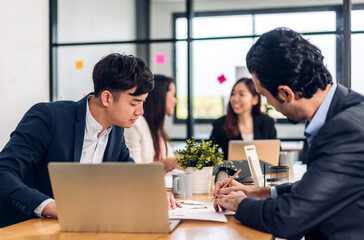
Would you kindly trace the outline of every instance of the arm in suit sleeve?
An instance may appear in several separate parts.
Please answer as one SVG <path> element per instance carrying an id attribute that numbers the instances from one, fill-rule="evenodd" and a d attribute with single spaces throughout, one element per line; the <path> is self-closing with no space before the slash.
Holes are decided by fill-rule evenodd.
<path id="1" fill-rule="evenodd" d="M 285 193 L 289 193 L 291 191 L 292 183 L 285 183 L 281 184 L 277 186 L 275 186 L 275 187 L 277 191 L 278 195 L 281 195 Z"/>
<path id="2" fill-rule="evenodd" d="M 33 173 L 33 166 L 42 163 L 49 144 L 52 138 L 52 131 L 54 123 L 51 111 L 47 104 L 37 104 L 30 109 L 25 115 L 12 134 L 8 143 L 0 154 L 0 200 L 10 206 L 16 209 L 27 216 L 31 216 L 36 207 L 49 197 L 35 189 L 24 184 L 22 180 Z"/>
<path id="3" fill-rule="evenodd" d="M 320 131 L 315 140 L 316 144 L 311 151 L 314 151 L 310 159 L 310 164 L 308 170 L 300 181 L 291 186 L 290 192 L 279 196 L 276 198 L 264 199 L 246 198 L 240 203 L 237 211 L 236 218 L 244 224 L 259 230 L 271 233 L 278 237 L 289 238 L 298 238 L 309 232 L 320 223 L 345 208 L 353 204 L 361 198 L 364 191 L 364 178 L 363 161 L 358 159 L 364 159 L 362 143 L 364 142 L 364 136 L 351 124 L 346 124 L 341 121 L 335 121 Z"/>
<path id="4" fill-rule="evenodd" d="M 141 140 L 141 136 L 138 130 L 135 125 L 132 127 L 124 130 L 125 141 L 126 145 L 130 152 L 130 156 L 133 158 L 136 163 L 142 163 L 142 159 L 141 152 L 142 154 Z"/>

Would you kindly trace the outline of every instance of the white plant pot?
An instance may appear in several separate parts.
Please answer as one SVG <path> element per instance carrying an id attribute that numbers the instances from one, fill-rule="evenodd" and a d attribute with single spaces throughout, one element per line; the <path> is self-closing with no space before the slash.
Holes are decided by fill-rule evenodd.
<path id="1" fill-rule="evenodd" d="M 192 174 L 193 194 L 205 194 L 210 192 L 211 181 L 212 177 L 212 173 L 213 167 L 211 166 L 209 167 L 203 167 L 200 171 L 198 168 L 194 167 L 190 167 L 186 168 L 186 172 Z"/>

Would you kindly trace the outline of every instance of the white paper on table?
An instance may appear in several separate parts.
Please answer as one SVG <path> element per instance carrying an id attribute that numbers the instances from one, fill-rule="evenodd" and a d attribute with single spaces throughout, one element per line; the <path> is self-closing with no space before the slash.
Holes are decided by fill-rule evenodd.
<path id="1" fill-rule="evenodd" d="M 184 219 L 201 220 L 212 221 L 223 222 L 227 222 L 227 220 L 224 214 L 224 212 L 217 212 L 214 210 L 212 202 L 204 202 L 189 200 L 184 200 L 180 201 L 177 201 L 184 207 L 171 210 L 169 210 L 169 218 L 172 219 Z"/>

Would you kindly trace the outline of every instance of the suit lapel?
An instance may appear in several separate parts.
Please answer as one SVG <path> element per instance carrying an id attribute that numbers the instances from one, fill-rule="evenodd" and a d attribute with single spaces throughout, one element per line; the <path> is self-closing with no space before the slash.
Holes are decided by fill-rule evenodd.
<path id="1" fill-rule="evenodd" d="M 115 131 L 115 129 L 111 129 L 113 130 L 110 132 L 107 146 L 105 150 L 103 161 L 104 162 L 106 162 L 113 161 L 113 157 L 112 155 L 113 151 L 115 148 L 115 140 L 114 142 L 115 136 L 114 137 Z M 112 127 L 115 128 L 115 126 Z"/>
<path id="2" fill-rule="evenodd" d="M 79 101 L 77 102 L 77 106 L 75 124 L 74 146 L 74 150 L 73 161 L 76 162 L 80 162 L 80 158 L 81 158 L 83 144 L 84 138 L 86 115 L 86 102 L 90 94 L 85 97 Z"/>
<path id="3" fill-rule="evenodd" d="M 326 122 L 342 111 L 342 108 L 346 100 L 348 93 L 348 89 L 339 84 L 338 84 L 336 89 L 332 100 L 327 114 L 325 122 Z M 307 161 L 307 166 L 309 169 L 310 165 L 310 159 L 312 159 L 312 154 L 316 153 L 316 149 L 315 138 L 311 146 L 308 150 Z M 321 129 L 317 132 L 317 137 L 320 133 Z"/>
<path id="4" fill-rule="evenodd" d="M 342 105 L 343 105 L 348 94 L 348 89 L 339 84 L 337 84 L 337 88 L 334 95 L 331 103 L 327 114 L 326 121 L 330 119 L 335 116 L 335 115 L 341 111 Z"/>

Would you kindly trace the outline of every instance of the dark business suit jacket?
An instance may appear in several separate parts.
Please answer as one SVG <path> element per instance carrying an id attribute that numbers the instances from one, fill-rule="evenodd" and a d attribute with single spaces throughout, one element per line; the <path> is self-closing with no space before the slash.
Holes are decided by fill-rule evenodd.
<path id="1" fill-rule="evenodd" d="M 274 120 L 265 114 L 259 115 L 253 115 L 253 123 L 254 139 L 276 139 L 276 130 L 274 126 Z M 226 119 L 226 115 L 213 122 L 213 129 L 210 138 L 214 144 L 218 144 L 224 152 L 225 159 L 227 158 L 228 152 L 228 144 L 230 140 L 243 140 L 240 134 L 233 138 L 228 138 L 222 129 Z"/>
<path id="2" fill-rule="evenodd" d="M 66 101 L 61 101 L 49 103 L 40 103 L 33 106 L 24 116 L 11 136 L 10 140 L 0 154 L 0 227 L 26 220 L 32 217 L 35 208 L 45 200 L 53 196 L 47 166 L 48 162 L 79 162 L 81 156 L 84 137 L 86 110 L 86 104 L 87 96 L 78 102 Z M 114 161 L 122 162 L 133 161 L 129 156 L 129 151 L 126 146 L 123 134 L 124 129 L 116 126 L 113 126 L 104 155 L 103 162 Z"/>
<path id="3" fill-rule="evenodd" d="M 247 198 L 240 203 L 235 217 L 244 224 L 259 230 L 271 233 L 276 236 L 291 239 L 299 239 L 306 234 L 306 240 L 315 239 L 363 239 L 364 235 L 364 97 L 357 93 L 342 86 L 338 85 L 328 112 L 325 123 L 315 137 L 309 150 L 308 156 L 307 171 L 301 180 L 291 185 L 277 186 L 279 197 L 262 200 L 264 199 Z"/>

